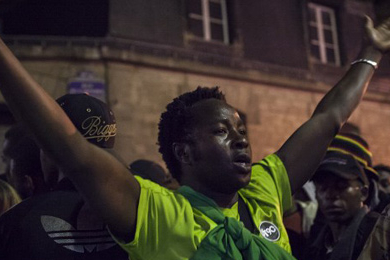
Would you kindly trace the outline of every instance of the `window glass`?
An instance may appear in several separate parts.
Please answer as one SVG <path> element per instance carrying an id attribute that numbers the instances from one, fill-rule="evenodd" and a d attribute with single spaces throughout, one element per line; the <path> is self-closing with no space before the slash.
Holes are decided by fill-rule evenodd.
<path id="1" fill-rule="evenodd" d="M 325 25 L 331 25 L 331 19 L 330 15 L 328 11 L 322 11 L 321 16 L 322 14 L 322 23 Z"/>
<path id="2" fill-rule="evenodd" d="M 310 26 L 309 29 L 310 39 L 313 40 L 318 40 L 318 31 L 316 27 Z"/>
<path id="3" fill-rule="evenodd" d="M 326 48 L 327 61 L 331 63 L 335 63 L 336 62 L 335 59 L 335 54 L 333 49 L 331 48 Z"/>
<path id="4" fill-rule="evenodd" d="M 325 43 L 333 44 L 333 35 L 332 31 L 328 30 L 324 30 L 324 37 Z"/>
<path id="5" fill-rule="evenodd" d="M 187 9 L 189 13 L 202 14 L 202 10 L 201 1 L 197 0 L 187 0 Z"/>
<path id="6" fill-rule="evenodd" d="M 219 3 L 210 2 L 209 4 L 210 12 L 209 10 L 210 16 L 210 17 L 220 19 L 222 19 L 222 15 L 221 4 Z"/>
<path id="7" fill-rule="evenodd" d="M 211 30 L 212 40 L 222 41 L 224 40 L 223 37 L 223 29 L 222 25 L 218 24 L 213 24 L 212 22 L 211 26 Z"/>

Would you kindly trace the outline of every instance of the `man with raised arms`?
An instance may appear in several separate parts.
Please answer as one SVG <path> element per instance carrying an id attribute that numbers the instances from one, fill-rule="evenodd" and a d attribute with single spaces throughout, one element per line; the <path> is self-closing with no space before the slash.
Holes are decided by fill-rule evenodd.
<path id="1" fill-rule="evenodd" d="M 374 29 L 372 21 L 367 18 L 367 35 L 370 40 L 341 80 L 322 99 L 311 116 L 283 145 L 277 152 L 252 165 L 251 150 L 245 127 L 236 110 L 225 102 L 224 97 L 217 88 L 200 88 L 180 96 L 167 106 L 167 111 L 162 114 L 159 126 L 159 138 L 160 150 L 169 170 L 182 186 L 178 192 L 173 192 L 141 178 L 130 175 L 127 168 L 113 156 L 89 143 L 80 134 L 57 104 L 24 69 L 4 43 L 0 41 L 0 89 L 14 115 L 32 131 L 41 147 L 72 181 L 90 204 L 103 217 L 116 240 L 129 254 L 131 260 L 140 259 L 288 259 L 292 257 L 286 252 L 290 250 L 287 234 L 282 223 L 283 212 L 290 206 L 292 193 L 306 182 L 318 166 L 330 142 L 360 102 L 383 54 L 390 49 L 390 18 Z M 243 221 L 247 229 L 243 229 L 239 220 Z"/>

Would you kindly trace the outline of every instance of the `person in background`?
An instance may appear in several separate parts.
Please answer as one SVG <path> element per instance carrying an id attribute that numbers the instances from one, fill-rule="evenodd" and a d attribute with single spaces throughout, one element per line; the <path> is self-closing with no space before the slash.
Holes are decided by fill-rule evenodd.
<path id="1" fill-rule="evenodd" d="M 4 136 L 4 140 L 2 144 L 1 152 L 1 156 L 2 162 L 4 166 L 4 170 L 5 171 L 0 174 L 2 180 L 7 181 L 8 175 L 9 177 L 10 165 L 11 157 L 13 157 L 15 153 L 14 151 L 21 139 L 27 134 L 25 130 L 22 125 L 18 124 L 14 125 L 13 125 L 5 132 Z"/>
<path id="2" fill-rule="evenodd" d="M 5 166 L 5 170 L 2 175 L 4 180 L 14 187 L 23 200 L 31 196 L 43 193 L 48 191 L 48 188 L 45 183 L 44 180 L 40 162 L 40 150 L 30 134 L 21 124 L 15 124 L 6 131 L 2 148 L 2 160 Z"/>
<path id="3" fill-rule="evenodd" d="M 372 168 L 372 154 L 367 143 L 361 136 L 351 132 L 344 132 L 336 135 L 329 146 L 328 151 L 337 152 L 350 155 L 358 162 L 365 172 L 366 175 L 369 182 L 368 189 L 368 195 L 365 203 L 370 210 L 381 211 L 388 203 L 388 198 L 379 191 L 378 184 L 379 176 L 375 169 Z M 321 211 L 317 211 L 317 213 L 310 231 L 310 237 L 316 237 L 324 225 L 326 225 L 326 220 Z"/>
<path id="4" fill-rule="evenodd" d="M 385 194 L 390 194 L 390 166 L 388 166 L 383 164 L 379 164 L 373 167 L 378 173 L 379 175 L 379 190 Z"/>
<path id="5" fill-rule="evenodd" d="M 362 247 L 355 247 L 355 243 L 360 244 L 357 240 L 359 227 L 363 219 L 369 210 L 364 203 L 368 195 L 368 187 L 369 183 L 364 170 L 354 157 L 348 154 L 336 152 L 328 152 L 315 173 L 313 179 L 316 189 L 316 195 L 319 207 L 326 224 L 322 228 L 320 232 L 314 235 L 311 241 L 315 241 L 309 247 L 305 259 L 325 260 L 332 259 L 348 260 L 355 259 L 360 254 Z"/>
<path id="6" fill-rule="evenodd" d="M 15 189 L 10 185 L 6 182 L 2 180 L 0 180 L 0 216 L 12 207 L 22 201 L 19 195 Z"/>
<path id="7" fill-rule="evenodd" d="M 44 193 L 48 191 L 49 189 L 45 182 L 40 160 L 40 150 L 36 143 L 31 136 L 27 135 L 21 137 L 17 144 L 12 148 L 13 152 L 9 154 L 10 162 L 9 172 L 7 178 L 8 182 L 15 188 L 20 195 L 22 199 L 24 199 Z"/>
<path id="8" fill-rule="evenodd" d="M 175 190 L 179 188 L 179 184 L 176 179 L 174 179 L 170 173 L 164 170 L 162 166 L 152 161 L 143 159 L 138 159 L 140 160 L 136 160 L 129 165 L 129 168 L 132 174 L 139 176 L 145 179 L 148 179 L 162 186 L 172 190 Z"/>
<path id="9" fill-rule="evenodd" d="M 0 90 L 15 117 L 24 122 L 34 134 L 41 147 L 72 181 L 88 202 L 104 219 L 116 240 L 132 259 L 243 259 L 292 259 L 287 234 L 282 222 L 283 213 L 291 207 L 291 195 L 309 179 L 321 161 L 330 142 L 358 105 L 384 53 L 390 49 L 390 19 L 374 28 L 372 20 L 367 19 L 367 35 L 371 41 L 363 49 L 344 76 L 322 99 L 309 119 L 276 152 L 253 164 L 250 144 L 245 127 L 237 111 L 227 103 L 225 98 L 218 88 L 200 87 L 193 91 L 185 93 L 174 99 L 161 116 L 158 139 L 161 153 L 169 171 L 182 185 L 176 193 L 151 182 L 130 174 L 127 166 L 108 153 L 88 143 L 57 104 L 25 70 L 4 43 L 0 40 Z M 229 243 L 219 243 L 220 236 Z"/>
<path id="10" fill-rule="evenodd" d="M 388 196 L 379 189 L 379 175 L 377 171 L 373 168 L 372 161 L 372 154 L 366 141 L 362 136 L 356 134 L 350 133 L 339 133 L 334 139 L 330 145 L 327 151 L 335 151 L 352 155 L 359 163 L 363 168 L 369 181 L 369 192 L 366 204 L 370 209 L 379 212 L 381 212 L 388 203 L 390 203 L 390 197 Z"/>
<path id="11" fill-rule="evenodd" d="M 293 256 L 294 256 L 298 259 L 302 259 L 305 255 L 309 240 L 311 228 L 317 215 L 318 203 L 315 196 L 315 187 L 313 181 L 308 181 L 305 185 L 294 194 L 293 199 L 293 205 L 291 209 L 284 214 L 283 218 L 283 222 L 286 228 L 289 238 Z"/>
<path id="12" fill-rule="evenodd" d="M 45 152 L 41 152 L 41 159 L 46 182 L 50 183 L 51 191 L 30 198 L 15 206 L 0 217 L 0 260 L 39 260 L 43 259 L 72 260 L 76 259 L 81 260 L 127 260 L 129 256 L 115 242 L 110 235 L 105 224 L 102 220 L 83 199 L 69 179 L 64 176 L 60 168 L 49 158 Z M 113 113 L 106 104 L 95 98 L 85 94 L 69 94 L 59 98 L 57 102 L 69 117 L 85 139 L 99 148 L 111 152 L 113 148 L 116 134 L 116 121 Z M 103 131 L 94 131 L 97 129 L 106 129 Z M 106 172 L 108 178 L 111 172 Z"/>

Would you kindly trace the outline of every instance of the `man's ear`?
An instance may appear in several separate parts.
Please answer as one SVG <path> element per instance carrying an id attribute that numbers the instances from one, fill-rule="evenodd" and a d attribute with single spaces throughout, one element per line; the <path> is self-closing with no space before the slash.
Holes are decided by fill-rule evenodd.
<path id="1" fill-rule="evenodd" d="M 173 143 L 173 151 L 175 156 L 178 161 L 184 164 L 190 164 L 190 145 L 187 143 Z"/>

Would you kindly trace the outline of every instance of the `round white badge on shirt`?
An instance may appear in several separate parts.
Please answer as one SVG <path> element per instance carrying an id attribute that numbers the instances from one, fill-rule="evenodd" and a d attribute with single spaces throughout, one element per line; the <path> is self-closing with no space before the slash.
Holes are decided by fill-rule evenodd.
<path id="1" fill-rule="evenodd" d="M 273 223 L 268 221 L 264 221 L 260 223 L 259 227 L 261 235 L 266 239 L 273 242 L 279 240 L 280 236 L 280 232 L 276 225 Z"/>

